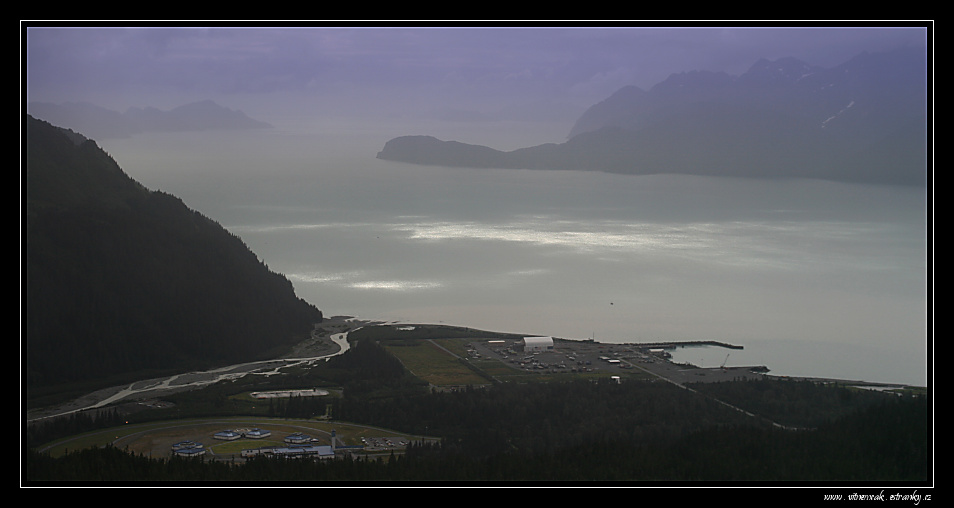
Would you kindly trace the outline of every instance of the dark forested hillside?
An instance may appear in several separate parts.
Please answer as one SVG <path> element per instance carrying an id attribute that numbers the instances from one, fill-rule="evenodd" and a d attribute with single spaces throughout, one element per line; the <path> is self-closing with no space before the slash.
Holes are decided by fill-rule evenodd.
<path id="1" fill-rule="evenodd" d="M 691 391 L 669 383 L 629 379 L 619 384 L 608 379 L 496 384 L 485 388 L 468 387 L 453 391 L 431 391 L 373 338 L 361 338 L 345 353 L 305 369 L 253 381 L 223 382 L 214 387 L 172 395 L 176 415 L 265 415 L 287 419 L 329 414 L 334 421 L 368 424 L 377 432 L 384 428 L 440 439 L 413 443 L 403 452 L 384 456 L 343 454 L 332 460 L 265 458 L 244 461 L 134 455 L 112 447 L 80 449 L 56 457 L 32 448 L 26 454 L 26 478 L 31 482 L 118 481 L 333 482 L 400 481 L 423 482 L 634 482 L 648 485 L 672 482 L 710 482 L 733 486 L 759 482 L 821 482 L 831 486 L 879 482 L 908 483 L 919 488 L 932 477 L 930 434 L 931 413 L 927 397 L 860 390 L 842 385 L 783 379 L 694 384 Z M 27 443 L 38 444 L 89 429 L 116 425 L 116 417 L 106 413 L 93 422 L 81 415 L 33 424 Z M 251 407 L 234 395 L 275 386 L 341 386 L 341 395 L 328 398 L 301 397 Z M 135 424 L 174 417 L 171 409 L 138 412 L 123 419 Z"/>
<path id="2" fill-rule="evenodd" d="M 111 382 L 127 375 L 202 367 L 262 357 L 303 338 L 322 317 L 320 310 L 297 297 L 289 280 L 269 270 L 245 244 L 214 221 L 188 208 L 179 198 L 160 192 L 147 190 L 125 174 L 116 162 L 92 141 L 26 115 L 24 157 L 25 164 L 21 243 L 25 262 L 21 280 L 24 295 L 25 353 L 24 367 L 29 398 L 64 384 Z"/>
<path id="3" fill-rule="evenodd" d="M 649 485 L 704 485 L 696 482 L 716 483 L 723 486 L 780 486 L 809 482 L 832 486 L 889 483 L 922 487 L 932 476 L 928 442 L 928 408 L 926 397 L 867 394 L 865 401 L 832 420 L 824 418 L 827 394 L 817 401 L 818 391 L 850 391 L 811 384 L 792 388 L 787 381 L 772 381 L 770 389 L 793 396 L 791 402 L 822 422 L 816 429 L 790 430 L 774 427 L 703 396 L 663 383 L 637 382 L 619 384 L 583 382 L 518 385 L 512 384 L 455 392 L 372 397 L 336 404 L 333 413 L 375 426 L 383 424 L 425 429 L 430 436 L 440 436 L 440 444 L 413 444 L 403 453 L 377 459 L 344 455 L 333 460 L 258 458 L 246 462 L 137 456 L 112 447 L 73 450 L 60 458 L 28 449 L 26 476 L 30 482 L 117 481 L 333 482 L 400 481 L 423 482 L 554 482 L 626 482 Z M 366 351 L 358 361 L 378 356 Z"/>

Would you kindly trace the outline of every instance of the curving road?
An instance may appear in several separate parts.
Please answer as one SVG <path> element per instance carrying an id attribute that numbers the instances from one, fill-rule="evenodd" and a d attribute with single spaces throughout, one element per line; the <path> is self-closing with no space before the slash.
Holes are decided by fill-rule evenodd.
<path id="1" fill-rule="evenodd" d="M 56 408 L 46 408 L 29 413 L 26 421 L 31 422 L 81 411 L 103 407 L 132 397 L 141 398 L 153 398 L 172 393 L 203 387 L 220 381 L 239 378 L 248 375 L 260 375 L 267 376 L 277 374 L 281 368 L 303 364 L 310 364 L 343 353 L 349 349 L 348 334 L 363 327 L 366 323 L 348 319 L 342 323 L 353 326 L 342 332 L 327 336 L 339 349 L 333 353 L 314 356 L 305 356 L 243 363 L 205 371 L 199 371 L 139 381 L 126 385 L 108 388 L 91 393 Z M 313 343 L 323 338 L 318 335 L 318 324 L 309 342 Z"/>

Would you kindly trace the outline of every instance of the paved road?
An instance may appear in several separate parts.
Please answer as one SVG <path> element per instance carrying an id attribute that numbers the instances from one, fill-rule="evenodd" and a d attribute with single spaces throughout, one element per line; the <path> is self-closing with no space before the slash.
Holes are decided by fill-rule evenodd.
<path id="1" fill-rule="evenodd" d="M 240 378 L 246 375 L 269 375 L 277 373 L 279 369 L 291 366 L 310 363 L 343 353 L 349 348 L 347 334 L 364 326 L 363 322 L 353 321 L 353 327 L 322 338 L 333 341 L 338 347 L 336 351 L 318 356 L 311 356 L 288 358 L 238 364 L 210 370 L 193 372 L 166 377 L 143 380 L 126 385 L 111 387 L 94 392 L 54 408 L 46 408 L 29 412 L 26 419 L 30 422 L 86 410 L 100 408 L 116 402 L 131 398 L 147 399 L 202 387 L 224 380 Z M 320 338 L 313 336 L 312 340 Z"/>

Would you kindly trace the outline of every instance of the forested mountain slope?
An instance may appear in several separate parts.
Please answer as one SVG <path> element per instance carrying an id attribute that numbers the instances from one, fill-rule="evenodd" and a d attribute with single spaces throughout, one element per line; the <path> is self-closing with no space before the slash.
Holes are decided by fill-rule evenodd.
<path id="1" fill-rule="evenodd" d="M 147 376 L 152 373 L 205 367 L 260 358 L 303 338 L 323 316 L 317 308 L 297 297 L 291 283 L 282 275 L 273 272 L 237 237 L 170 194 L 148 190 L 125 174 L 116 162 L 93 141 L 25 115 L 23 192 L 21 207 L 21 242 L 24 264 L 21 268 L 23 369 L 29 398 L 66 386 L 76 388 Z"/>

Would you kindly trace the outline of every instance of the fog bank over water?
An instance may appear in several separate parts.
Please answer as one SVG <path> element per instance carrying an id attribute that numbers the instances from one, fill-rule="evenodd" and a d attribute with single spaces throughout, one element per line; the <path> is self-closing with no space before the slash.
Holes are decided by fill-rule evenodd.
<path id="1" fill-rule="evenodd" d="M 172 193 L 242 238 L 272 269 L 288 276 L 299 295 L 329 315 L 346 314 L 370 319 L 457 324 L 492 330 L 612 342 L 642 342 L 662 340 L 717 340 L 745 346 L 743 351 L 730 351 L 729 365 L 767 365 L 773 373 L 926 384 L 926 189 L 807 181 L 727 179 L 679 176 L 625 176 L 590 172 L 458 169 L 414 166 L 374 158 L 384 141 L 399 134 L 400 124 L 365 125 L 335 122 L 254 132 L 144 135 L 122 140 L 97 140 L 128 174 L 150 188 Z M 512 147 L 504 145 L 514 126 L 468 128 L 456 123 L 460 130 L 447 138 L 506 149 L 543 142 L 510 136 Z M 717 367 L 729 351 L 691 350 L 685 361 Z M 557 127 L 537 130 L 539 139 L 555 135 Z"/>

